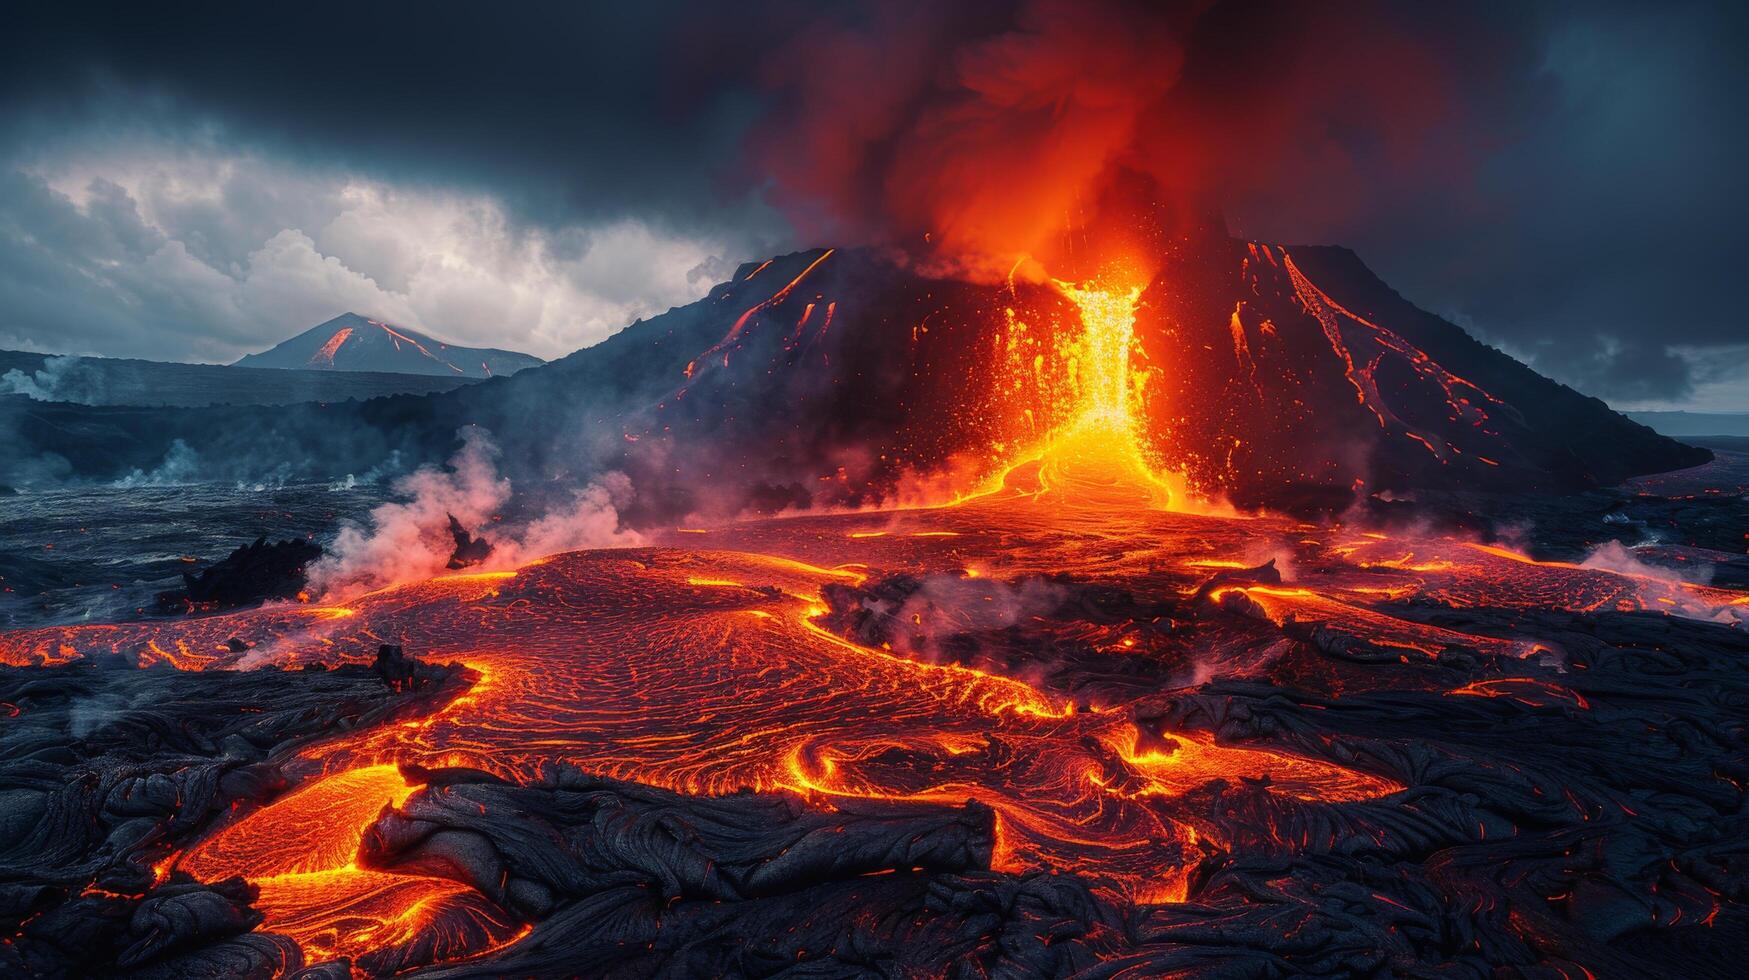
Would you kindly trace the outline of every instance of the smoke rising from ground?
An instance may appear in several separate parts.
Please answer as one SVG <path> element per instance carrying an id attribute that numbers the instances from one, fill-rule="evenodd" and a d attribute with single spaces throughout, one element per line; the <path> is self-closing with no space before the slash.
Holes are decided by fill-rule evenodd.
<path id="1" fill-rule="evenodd" d="M 607 473 L 571 495 L 569 500 L 518 526 L 508 528 L 499 522 L 515 491 L 510 480 L 498 472 L 498 449 L 488 432 L 471 426 L 459 432 L 463 445 L 444 468 L 423 467 L 395 482 L 396 492 L 410 499 L 381 505 L 372 511 L 367 525 L 345 524 L 326 555 L 310 568 L 311 592 L 327 601 L 340 601 L 357 594 L 406 582 L 425 580 L 443 573 L 456 544 L 448 529 L 451 515 L 471 532 L 479 533 L 492 543 L 491 556 L 472 571 L 505 570 L 554 553 L 585 548 L 629 546 L 641 543 L 638 534 L 621 528 L 619 510 L 631 496 L 631 482 L 621 473 Z"/>
<path id="2" fill-rule="evenodd" d="M 199 482 L 201 473 L 201 461 L 198 453 L 179 437 L 172 442 L 161 463 L 149 471 L 138 467 L 112 484 L 117 487 L 172 486 Z"/>
<path id="3" fill-rule="evenodd" d="M 895 652 L 936 663 L 952 659 L 943 651 L 942 642 L 958 636 L 1005 629 L 1032 617 L 1049 613 L 1060 606 L 1069 593 L 1064 587 L 1041 578 L 1029 577 L 1012 583 L 947 574 L 929 576 L 894 614 L 898 625 L 893 639 Z"/>
<path id="4" fill-rule="evenodd" d="M 84 358 L 73 355 L 57 355 L 45 358 L 42 368 L 29 372 L 14 368 L 0 375 L 0 395 L 13 394 L 23 395 L 37 401 L 54 401 L 90 405 L 102 404 L 103 381 L 99 373 L 91 370 Z"/>
<path id="5" fill-rule="evenodd" d="M 1612 540 L 1596 547 L 1579 563 L 1581 567 L 1608 572 L 1636 579 L 1640 600 L 1650 608 L 1664 607 L 1672 614 L 1688 618 L 1740 624 L 1749 620 L 1749 608 L 1731 605 L 1719 606 L 1705 601 L 1686 588 L 1690 584 L 1706 585 L 1712 581 L 1713 566 L 1702 563 L 1680 571 L 1672 567 L 1647 562 L 1620 541 Z"/>

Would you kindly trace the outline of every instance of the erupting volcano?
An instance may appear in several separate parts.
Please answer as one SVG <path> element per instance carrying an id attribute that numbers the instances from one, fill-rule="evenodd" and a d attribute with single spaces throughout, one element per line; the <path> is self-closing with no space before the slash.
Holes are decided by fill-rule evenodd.
<path id="1" fill-rule="evenodd" d="M 1395 33 L 1397 17 L 1222 4 L 1020 2 L 776 16 L 702 16 L 623 67 L 599 53 L 491 61 L 514 47 L 457 22 L 467 55 L 445 59 L 399 37 L 297 87 L 345 79 L 321 123 L 350 137 L 317 174 L 249 156 L 304 141 L 293 112 L 255 129 L 200 115 L 200 146 L 245 133 L 233 158 L 123 186 L 88 166 L 0 179 L 0 247 L 27 257 L 32 303 L 68 282 L 170 322 L 218 316 L 211 351 L 350 306 L 562 357 L 453 346 L 385 321 L 347 313 L 239 363 L 329 371 L 393 369 L 467 379 L 427 395 L 196 408 L 50 401 L 56 367 L 0 383 L 35 386 L 0 464 L 58 484 L 23 503 L 0 594 L 41 593 L 0 638 L 0 974 L 69 977 L 1139 978 L 1736 976 L 1749 928 L 1749 455 L 1667 439 L 1409 302 L 1345 248 L 1270 239 L 1362 224 L 1422 171 L 1450 209 L 1498 215 L 1452 189 L 1480 185 L 1454 89 L 1502 50 L 1447 65 Z M 689 167 L 732 131 L 746 198 L 707 227 L 703 190 L 642 211 L 601 200 L 686 170 L 655 145 L 684 135 Z M 575 125 L 652 153 L 613 163 L 571 137 L 573 99 L 606 99 L 622 75 L 649 89 L 711 83 L 711 125 L 687 128 L 642 103 Z M 1536 91 L 1475 83 L 1541 107 L 1573 55 L 1539 60 Z M 414 111 L 436 92 L 467 94 L 404 130 L 353 105 Z M 588 67 L 499 105 L 490 86 L 543 76 L 551 61 Z M 354 157 L 419 167 L 404 187 L 339 168 Z M 437 138 L 479 105 L 498 115 L 461 148 Z M 194 176 L 259 168 L 276 179 L 208 192 Z M 1620 374 L 1621 351 L 1602 340 L 1575 373 Z M 269 218 L 296 221 L 241 257 L 226 251 Z M 255 542 L 214 562 L 211 521 Z M 589 11 L 587 37 L 612 33 L 619 9 Z M 1525 310 L 1595 310 L 1616 294 Z M 369 95 L 406 77 L 418 90 L 384 102 Z M 193 97 L 165 84 L 165 119 Z M 538 137 L 514 123 L 544 105 Z M 83 519 L 86 498 L 123 517 Z M 1435 19 L 1441 44 L 1469 35 Z"/>
<path id="2" fill-rule="evenodd" d="M 1003 353 L 982 424 L 1006 435 L 950 503 L 721 522 L 651 531 L 651 547 L 567 553 L 504 571 L 452 574 L 343 599 L 191 620 L 58 628 L 0 636 L 5 663 L 50 665 L 109 655 L 216 679 L 243 668 L 293 681 L 374 656 L 398 711 L 343 731 L 251 735 L 248 711 L 213 723 L 271 766 L 277 782 L 225 788 L 210 820 L 177 830 L 191 780 L 230 763 L 129 762 L 122 779 L 182 786 L 162 820 L 68 904 L 23 926 L 6 953 L 27 968 L 55 957 L 69 911 L 184 901 L 180 964 L 285 974 L 305 964 L 348 963 L 359 973 L 590 975 L 856 973 L 1115 976 L 1212 972 L 1396 970 L 1433 960 L 1602 975 L 1653 969 L 1666 944 L 1743 927 L 1742 876 L 1727 842 L 1743 818 L 1742 722 L 1724 707 L 1746 696 L 1740 622 L 1749 594 L 1626 570 L 1541 560 L 1453 533 L 1371 531 L 1350 521 L 1225 512 L 1190 487 L 1194 471 L 1156 454 L 1189 438 L 1148 413 L 1204 355 L 1137 336 L 1180 291 L 1111 279 L 991 288 L 1006 301 L 970 349 Z M 1312 286 L 1286 252 L 1246 246 L 1289 287 L 1371 430 L 1415 436 L 1381 379 L 1394 353 L 1449 402 L 1449 422 L 1483 431 L 1503 403 Z M 758 346 L 780 317 L 849 328 L 818 275 L 832 253 L 805 258 L 683 372 L 684 399 L 697 400 L 738 363 L 808 351 L 793 337 Z M 1215 325 L 1244 383 L 1262 386 L 1288 322 L 1267 329 L 1243 306 Z M 47 797 L 37 847 L 118 812 L 103 791 L 75 785 Z M 5 694 L 19 723 L 52 718 L 47 694 Z M 1707 690 L 1645 686 L 1671 670 L 1706 679 Z M 1351 352 L 1353 329 L 1372 330 L 1379 350 L 1364 362 Z M 451 668 L 404 668 L 389 642 Z M 1583 856 L 1602 851 L 1634 855 L 1614 872 Z M 172 887 L 209 900 L 153 898 Z M 1457 437 L 1422 451 L 1459 454 Z M 112 723 L 157 717 L 141 706 Z"/>

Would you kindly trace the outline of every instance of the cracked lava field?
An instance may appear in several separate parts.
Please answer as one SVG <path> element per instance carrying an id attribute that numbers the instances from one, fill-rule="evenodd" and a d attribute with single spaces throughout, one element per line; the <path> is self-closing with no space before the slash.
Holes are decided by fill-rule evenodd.
<path id="1" fill-rule="evenodd" d="M 144 623 L 47 630 L 5 636 L 0 652 L 10 664 L 129 649 L 187 670 L 236 665 L 228 637 L 254 642 L 250 658 L 292 666 L 361 660 L 381 642 L 408 642 L 428 661 L 465 663 L 479 678 L 426 716 L 324 738 L 300 752 L 307 781 L 158 865 L 209 882 L 240 874 L 260 889 L 261 929 L 289 935 L 312 962 L 424 941 L 450 959 L 519 941 L 528 927 L 453 876 L 363 865 L 358 848 L 383 809 L 444 788 L 415 785 L 398 767 L 462 767 L 525 782 L 558 763 L 691 796 L 786 791 L 827 814 L 850 801 L 981 802 L 995 813 L 989 866 L 999 872 L 1072 871 L 1116 903 L 1183 903 L 1197 862 L 1247 843 L 1207 810 L 1210 786 L 1250 785 L 1282 809 L 1272 849 L 1318 851 L 1340 846 L 1336 828 L 1288 816 L 1298 809 L 1401 799 L 1405 781 L 1337 727 L 1306 739 L 1230 741 L 1203 727 L 1159 721 L 1173 694 L 1217 679 L 1269 683 L 1302 706 L 1337 715 L 1347 697 L 1407 687 L 1445 699 L 1505 700 L 1521 712 L 1587 712 L 1594 698 L 1538 634 L 1444 626 L 1430 612 L 1447 606 L 1581 611 L 1743 605 L 1744 595 L 1557 564 L 1456 540 L 1412 540 L 1271 518 L 1229 518 L 1080 504 L 1048 490 L 998 493 L 954 506 L 883 513 L 777 519 L 674 532 L 656 548 L 569 553 L 506 573 L 460 574 L 365 595 L 343 608 L 286 607 L 172 624 Z M 840 626 L 852 608 L 888 619 L 879 645 L 860 644 Z M 1443 679 L 1455 652 L 1490 665 L 1477 680 Z M 1664 898 L 1705 917 L 1715 900 L 1699 889 Z M 1508 828 L 1485 814 L 1463 832 L 1475 844 Z M 1267 555 L 1294 572 L 1290 583 L 1257 570 Z M 1324 623 L 1315 643 L 1293 638 L 1294 623 Z M 889 600 L 867 590 L 882 580 L 906 583 Z M 1572 795 L 1572 809 L 1629 804 Z M 1372 656 L 1330 657 L 1348 638 Z"/>

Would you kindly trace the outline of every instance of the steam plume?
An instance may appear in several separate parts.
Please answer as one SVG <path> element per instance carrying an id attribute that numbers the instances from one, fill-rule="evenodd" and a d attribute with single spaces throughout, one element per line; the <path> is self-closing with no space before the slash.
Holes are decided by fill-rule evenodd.
<path id="1" fill-rule="evenodd" d="M 630 497 L 631 483 L 622 473 L 608 473 L 574 493 L 570 500 L 517 528 L 505 529 L 494 524 L 513 493 L 512 483 L 497 471 L 498 450 L 489 433 L 470 426 L 459 433 L 464 443 L 445 468 L 423 467 L 395 483 L 396 492 L 410 499 L 380 505 L 371 512 L 368 526 L 345 524 L 326 555 L 310 569 L 311 591 L 331 601 L 404 582 L 424 580 L 443 573 L 455 543 L 447 530 L 452 515 L 466 528 L 484 528 L 493 546 L 491 556 L 476 571 L 504 570 L 555 553 L 582 548 L 637 545 L 640 536 L 621 528 L 618 510 Z"/>

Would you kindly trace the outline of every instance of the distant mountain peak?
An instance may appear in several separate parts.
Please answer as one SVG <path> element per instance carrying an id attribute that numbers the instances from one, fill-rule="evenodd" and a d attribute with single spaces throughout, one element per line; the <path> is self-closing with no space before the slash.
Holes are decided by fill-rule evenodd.
<path id="1" fill-rule="evenodd" d="M 349 311 L 299 334 L 266 351 L 248 355 L 236 362 L 237 366 L 346 371 L 366 371 L 479 378 L 507 375 L 544 362 L 532 355 L 492 348 L 471 348 L 447 343 L 419 332 Z"/>

